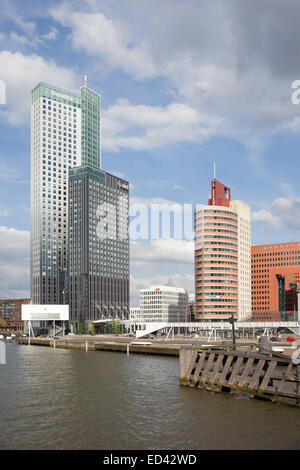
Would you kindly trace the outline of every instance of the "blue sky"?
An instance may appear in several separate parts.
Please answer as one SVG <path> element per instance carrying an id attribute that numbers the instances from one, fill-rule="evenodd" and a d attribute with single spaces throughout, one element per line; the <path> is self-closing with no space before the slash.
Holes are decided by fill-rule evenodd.
<path id="1" fill-rule="evenodd" d="M 84 73 L 88 73 L 88 84 L 102 95 L 102 166 L 104 170 L 121 175 L 131 182 L 131 201 L 148 203 L 160 201 L 196 204 L 207 203 L 215 161 L 217 178 L 232 188 L 232 198 L 249 203 L 252 211 L 252 244 L 298 241 L 300 226 L 300 198 L 298 189 L 300 128 L 300 106 L 292 103 L 292 82 L 300 78 L 299 23 L 300 6 L 298 1 L 267 0 L 262 4 L 257 0 L 213 0 L 127 0 L 123 2 L 113 0 L 53 1 L 49 2 L 1 0 L 0 37 L 0 79 L 6 83 L 6 105 L 0 105 L 0 297 L 29 296 L 30 160 L 30 90 L 40 81 L 76 90 L 83 84 Z M 131 249 L 132 301 L 136 305 L 137 289 L 156 283 L 180 286 L 193 291 L 193 247 L 190 241 L 149 240 L 146 257 L 144 242 L 134 242 Z"/>

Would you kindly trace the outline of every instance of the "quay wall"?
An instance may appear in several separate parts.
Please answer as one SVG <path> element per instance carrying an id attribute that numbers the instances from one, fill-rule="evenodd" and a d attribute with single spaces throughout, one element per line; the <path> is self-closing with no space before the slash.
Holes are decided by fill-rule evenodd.
<path id="1" fill-rule="evenodd" d="M 131 344 L 128 342 L 120 341 L 104 341 L 94 340 L 86 341 L 78 339 L 70 340 L 54 339 L 41 339 L 31 338 L 30 341 L 30 345 L 35 345 L 69 349 L 75 349 L 93 351 L 112 351 L 126 353 L 134 353 L 145 354 L 160 355 L 173 356 L 178 357 L 180 345 L 173 344 L 171 345 L 161 343 L 157 344 Z M 17 340 L 18 344 L 28 345 L 29 339 L 27 338 L 21 338 Z"/>

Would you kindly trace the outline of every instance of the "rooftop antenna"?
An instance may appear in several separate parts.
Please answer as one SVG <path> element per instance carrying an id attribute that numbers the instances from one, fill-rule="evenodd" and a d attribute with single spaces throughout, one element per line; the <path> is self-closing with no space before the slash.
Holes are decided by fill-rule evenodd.
<path id="1" fill-rule="evenodd" d="M 84 77 L 84 86 L 87 87 L 87 75 L 85 72 Z"/>
<path id="2" fill-rule="evenodd" d="M 214 179 L 212 183 L 212 193 L 213 205 L 216 205 L 216 196 L 215 192 L 216 192 L 215 186 L 216 178 L 216 165 L 214 162 Z"/>

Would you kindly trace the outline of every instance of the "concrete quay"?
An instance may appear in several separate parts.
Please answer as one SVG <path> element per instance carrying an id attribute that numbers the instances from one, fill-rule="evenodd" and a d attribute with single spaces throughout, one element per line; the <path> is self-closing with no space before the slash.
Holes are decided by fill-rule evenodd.
<path id="1" fill-rule="evenodd" d="M 47 346 L 55 348 L 74 349 L 89 351 L 111 351 L 127 353 L 134 353 L 173 356 L 179 357 L 180 344 L 169 344 L 165 342 L 160 342 L 148 340 L 140 341 L 136 340 L 135 342 L 134 338 L 120 336 L 108 335 L 91 336 L 89 335 L 75 335 L 70 338 L 66 337 L 57 339 L 41 338 L 20 338 L 16 341 L 20 344 L 29 345 Z"/>
<path id="2" fill-rule="evenodd" d="M 55 348 L 74 349 L 89 351 L 111 351 L 127 353 L 134 353 L 173 356 L 179 356 L 179 351 L 182 346 L 189 346 L 194 348 L 201 347 L 208 345 L 217 346 L 224 346 L 222 339 L 208 341 L 207 338 L 192 338 L 186 339 L 181 335 L 175 336 L 175 338 L 166 340 L 163 336 L 156 339 L 136 339 L 132 337 L 110 334 L 112 335 L 73 335 L 55 339 L 51 338 L 29 338 L 17 338 L 18 343 L 26 345 L 33 345 L 46 346 Z M 293 344 L 285 342 L 273 343 L 272 346 L 284 349 L 284 354 L 289 356 L 294 352 Z M 248 347 L 254 341 L 244 340 L 237 340 L 240 347 Z"/>

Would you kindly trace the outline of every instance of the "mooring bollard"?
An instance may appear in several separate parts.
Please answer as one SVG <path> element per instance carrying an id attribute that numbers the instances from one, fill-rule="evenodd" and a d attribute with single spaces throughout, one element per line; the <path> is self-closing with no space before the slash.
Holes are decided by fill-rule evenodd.
<path id="1" fill-rule="evenodd" d="M 129 355 L 129 343 L 127 346 L 127 355 Z"/>
<path id="2" fill-rule="evenodd" d="M 179 354 L 179 368 L 180 384 L 184 385 L 188 385 L 189 377 L 190 373 L 198 355 L 198 354 L 197 350 L 182 346 L 180 349 Z"/>
<path id="3" fill-rule="evenodd" d="M 267 355 L 269 354 L 265 352 L 263 348 L 271 350 L 271 345 L 268 338 L 265 336 L 260 336 L 258 341 L 259 351 L 261 354 L 265 354 Z"/>
<path id="4" fill-rule="evenodd" d="M 86 348 L 85 349 L 87 353 L 88 350 L 88 342 L 86 342 Z"/>
<path id="5" fill-rule="evenodd" d="M 300 379 L 300 341 L 297 341 L 296 344 L 297 349 L 293 352 L 292 357 L 292 361 L 295 366 L 296 364 L 296 377 L 299 381 Z M 296 394 L 299 395 L 300 391 L 300 384 L 297 380 L 296 387 Z"/>
<path id="6" fill-rule="evenodd" d="M 5 365 L 6 363 L 6 345 L 4 341 L 5 340 L 0 340 L 0 364 L 1 364 Z"/>
<path id="7" fill-rule="evenodd" d="M 53 344 L 54 350 L 56 347 L 56 343 L 54 338 Z"/>

